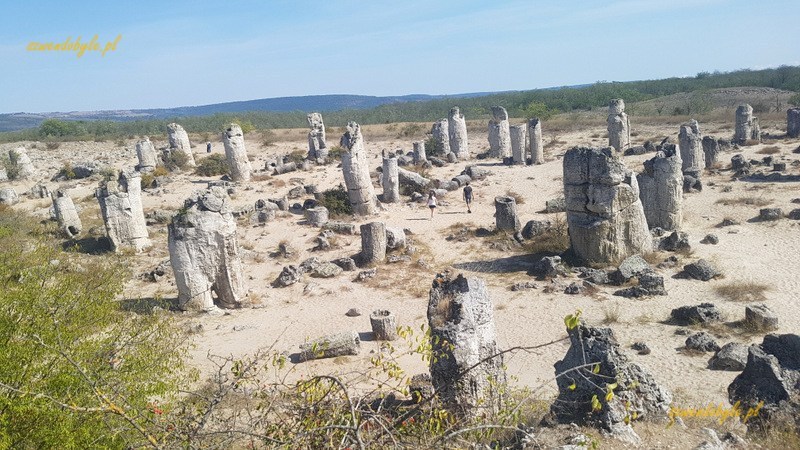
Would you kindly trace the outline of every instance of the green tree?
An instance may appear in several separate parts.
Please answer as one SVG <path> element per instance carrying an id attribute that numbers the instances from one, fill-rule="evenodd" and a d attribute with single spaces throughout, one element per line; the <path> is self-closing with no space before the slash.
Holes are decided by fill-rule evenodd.
<path id="1" fill-rule="evenodd" d="M 788 100 L 788 103 L 793 106 L 797 107 L 800 106 L 800 92 L 793 94 Z"/>

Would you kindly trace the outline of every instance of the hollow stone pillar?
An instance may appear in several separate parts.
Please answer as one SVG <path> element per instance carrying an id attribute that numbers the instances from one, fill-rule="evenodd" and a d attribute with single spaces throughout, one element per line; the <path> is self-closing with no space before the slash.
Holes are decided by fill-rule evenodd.
<path id="1" fill-rule="evenodd" d="M 361 262 L 364 264 L 375 264 L 384 262 L 386 255 L 387 239 L 385 225 L 383 222 L 372 222 L 360 225 L 362 247 L 361 256 Z"/>
<path id="2" fill-rule="evenodd" d="M 499 231 L 515 232 L 519 230 L 521 226 L 516 210 L 516 202 L 513 196 L 499 196 L 495 198 L 495 212 L 496 229 Z"/>
<path id="3" fill-rule="evenodd" d="M 510 137 L 512 152 L 513 164 L 518 165 L 524 165 L 526 162 L 526 130 L 527 126 L 523 124 L 524 125 L 515 125 L 510 127 Z"/>
<path id="4" fill-rule="evenodd" d="M 636 177 L 610 149 L 584 148 L 577 147 L 567 151 L 563 159 L 563 174 L 567 219 L 571 245 L 576 255 L 589 263 L 610 264 L 618 262 L 631 255 L 645 253 L 652 250 L 652 241 L 640 199 Z"/>
<path id="5" fill-rule="evenodd" d="M 325 129 L 321 113 L 314 112 L 307 115 L 307 119 L 310 129 L 308 136 L 308 152 L 307 159 L 312 160 L 319 160 L 324 161 L 327 157 L 329 152 L 327 147 Z"/>
<path id="6" fill-rule="evenodd" d="M 319 227 L 325 225 L 329 220 L 329 212 L 327 208 L 323 206 L 316 206 L 318 207 L 310 208 L 305 210 L 305 214 L 308 224 Z"/>
<path id="7" fill-rule="evenodd" d="M 359 125 L 354 122 L 348 122 L 346 133 L 342 137 L 340 143 L 345 150 L 342 155 L 342 168 L 349 201 L 355 214 L 361 216 L 374 214 L 377 210 L 377 203 L 370 175 L 366 152 L 363 143 L 363 139 Z"/>
<path id="8" fill-rule="evenodd" d="M 607 126 L 609 145 L 618 151 L 623 151 L 630 147 L 631 143 L 630 130 L 630 125 L 628 117 L 624 111 L 625 105 L 623 99 L 611 99 L 609 106 L 609 114 L 607 120 Z"/>
<path id="9" fill-rule="evenodd" d="M 400 201 L 398 165 L 398 160 L 394 156 L 389 158 L 383 158 L 382 172 L 383 202 L 386 203 L 396 203 Z"/>
<path id="10" fill-rule="evenodd" d="M 528 129 L 529 145 L 532 164 L 544 164 L 544 157 L 542 139 L 541 121 L 537 118 L 533 118 L 528 120 Z"/>
<path id="11" fill-rule="evenodd" d="M 202 191 L 197 191 L 185 201 L 183 211 L 174 217 L 168 227 L 168 243 L 171 265 L 173 269 L 178 289 L 178 302 L 181 309 L 219 313 L 217 305 L 227 308 L 241 307 L 244 292 L 242 265 L 236 235 L 236 221 L 231 212 L 227 194 L 223 188 L 215 186 Z"/>
<path id="12" fill-rule="evenodd" d="M 466 278 L 460 274 L 453 279 L 449 273 L 437 275 L 430 291 L 427 315 L 430 328 L 432 350 L 433 356 L 430 363 L 430 372 L 433 386 L 437 396 L 452 413 L 464 416 L 475 416 L 483 410 L 496 411 L 501 401 L 500 390 L 507 380 L 503 367 L 503 358 L 497 345 L 492 303 L 484 281 L 478 278 Z"/>
<path id="13" fill-rule="evenodd" d="M 245 143 L 242 130 L 238 124 L 232 123 L 227 128 L 222 137 L 227 161 L 230 169 L 231 181 L 239 181 L 246 182 L 251 180 L 251 166 L 246 152 Z"/>
<path id="14" fill-rule="evenodd" d="M 489 156 L 495 158 L 503 158 L 511 156 L 511 151 L 510 132 L 508 119 L 508 115 L 506 109 L 500 106 L 493 106 L 491 109 L 493 118 L 489 121 L 488 128 L 488 139 L 490 147 L 490 151 Z"/>
<path id="15" fill-rule="evenodd" d="M 791 108 L 787 110 L 787 136 L 793 138 L 800 137 L 800 108 Z"/>
<path id="16" fill-rule="evenodd" d="M 683 184 L 682 164 L 680 155 L 673 144 L 666 144 L 653 158 L 644 162 L 644 172 L 637 175 L 639 190 L 639 195 L 647 222 L 649 228 L 660 227 L 666 230 L 679 230 L 682 222 Z"/>
<path id="17" fill-rule="evenodd" d="M 457 106 L 450 109 L 448 119 L 449 141 L 450 149 L 456 156 L 459 160 L 464 160 L 469 159 L 470 155 L 468 147 L 468 142 L 467 127 L 464 115 L 460 113 L 460 110 Z"/>
<path id="18" fill-rule="evenodd" d="M 139 164 L 136 169 L 141 172 L 150 172 L 154 170 L 157 165 L 157 153 L 155 147 L 147 136 L 146 138 L 137 142 L 135 147 Z"/>
<path id="19" fill-rule="evenodd" d="M 109 180 L 96 190 L 96 196 L 98 200 L 108 237 L 115 252 L 123 248 L 131 248 L 138 253 L 151 245 L 142 206 L 141 195 L 141 173 L 131 170 L 122 170 L 116 180 Z"/>
<path id="20" fill-rule="evenodd" d="M 82 224 L 76 208 L 72 200 L 65 189 L 58 189 L 52 196 L 53 207 L 56 219 L 63 234 L 69 238 L 74 238 L 80 234 L 82 230 Z"/>
<path id="21" fill-rule="evenodd" d="M 705 165 L 701 133 L 699 129 L 699 125 L 696 120 L 692 120 L 690 123 L 682 125 L 679 132 L 679 146 L 680 158 L 682 161 L 682 171 L 685 173 L 700 173 Z"/>
<path id="22" fill-rule="evenodd" d="M 186 156 L 188 165 L 195 166 L 195 162 L 187 132 L 185 130 L 182 126 L 176 123 L 171 123 L 167 125 L 169 146 L 172 151 L 178 151 L 183 152 Z"/>
<path id="23" fill-rule="evenodd" d="M 450 153 L 449 130 L 449 126 L 448 119 L 444 118 L 445 119 L 440 119 L 435 122 L 432 127 L 431 132 L 437 155 L 443 157 Z"/>
<path id="24" fill-rule="evenodd" d="M 387 310 L 376 310 L 371 313 L 370 318 L 371 326 L 375 340 L 382 341 L 389 341 L 397 339 L 397 331 L 396 318 L 394 314 Z"/>

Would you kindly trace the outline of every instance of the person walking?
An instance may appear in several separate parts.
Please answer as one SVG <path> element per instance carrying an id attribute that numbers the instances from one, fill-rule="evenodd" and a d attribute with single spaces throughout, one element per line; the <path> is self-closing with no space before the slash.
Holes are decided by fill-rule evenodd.
<path id="1" fill-rule="evenodd" d="M 473 197 L 473 188 L 471 187 L 469 182 L 465 182 L 467 183 L 463 189 L 463 198 L 465 201 L 468 209 L 468 213 L 471 213 L 471 205 Z"/>
<path id="2" fill-rule="evenodd" d="M 431 214 L 430 220 L 431 219 L 432 220 L 434 213 L 435 210 L 437 206 L 437 201 L 434 190 L 431 190 L 428 197 L 427 204 L 430 210 Z"/>
<path id="3" fill-rule="evenodd" d="M 212 149 L 212 145 L 211 142 L 207 142 L 207 153 L 211 153 Z"/>

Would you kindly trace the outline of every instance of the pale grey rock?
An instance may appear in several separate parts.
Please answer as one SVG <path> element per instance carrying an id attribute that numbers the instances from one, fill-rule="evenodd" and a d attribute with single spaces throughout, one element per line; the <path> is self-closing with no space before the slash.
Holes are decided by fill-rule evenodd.
<path id="1" fill-rule="evenodd" d="M 682 170 L 684 173 L 689 172 L 701 172 L 705 165 L 701 134 L 697 120 L 692 120 L 689 124 L 685 124 L 680 127 L 679 137 L 680 157 L 682 161 Z"/>
<path id="2" fill-rule="evenodd" d="M 451 152 L 460 160 L 465 160 L 470 158 L 468 143 L 467 127 L 464 115 L 460 113 L 459 107 L 454 107 L 450 109 L 448 120 L 449 147 Z"/>
<path id="3" fill-rule="evenodd" d="M 450 153 L 449 128 L 448 119 L 444 118 L 436 121 L 432 127 L 431 132 L 434 143 L 435 150 L 433 153 L 436 155 L 444 156 Z"/>
<path id="4" fill-rule="evenodd" d="M 398 160 L 394 157 L 387 158 L 383 158 L 382 173 L 382 179 L 383 195 L 382 202 L 387 203 L 396 203 L 400 201 L 398 166 Z"/>
<path id="5" fill-rule="evenodd" d="M 250 181 L 252 169 L 247 155 L 243 133 L 241 127 L 235 123 L 231 123 L 222 135 L 226 158 L 230 169 L 230 176 L 232 181 L 239 182 L 245 182 Z"/>
<path id="6" fill-rule="evenodd" d="M 187 133 L 183 127 L 176 123 L 169 123 L 167 128 L 169 147 L 171 151 L 180 151 L 186 155 L 188 164 L 190 166 L 195 166 L 195 160 L 191 148 L 191 144 Z"/>
<path id="7" fill-rule="evenodd" d="M 627 150 L 631 146 L 630 125 L 629 120 L 627 115 L 624 111 L 625 107 L 623 99 L 612 99 L 609 104 L 609 114 L 607 118 L 607 126 L 609 146 L 613 148 L 618 152 Z"/>
<path id="8" fill-rule="evenodd" d="M 398 167 L 398 180 L 399 184 L 420 192 L 427 191 L 432 184 L 431 180 L 422 176 L 416 172 L 411 171 Z"/>
<path id="9" fill-rule="evenodd" d="M 406 237 L 405 233 L 403 229 L 399 227 L 385 227 L 386 239 L 386 245 L 387 249 L 393 250 L 398 249 L 405 247 L 406 243 Z"/>
<path id="10" fill-rule="evenodd" d="M 499 196 L 495 198 L 495 215 L 496 229 L 499 231 L 515 232 L 519 230 L 521 226 L 519 218 L 516 211 L 516 202 L 514 198 L 510 196 Z"/>
<path id="11" fill-rule="evenodd" d="M 360 255 L 362 264 L 370 264 L 383 263 L 386 256 L 387 241 L 385 224 L 382 222 L 371 222 L 360 226 L 362 249 Z"/>
<path id="12" fill-rule="evenodd" d="M 639 188 L 639 196 L 649 228 L 659 227 L 666 230 L 675 230 L 680 228 L 682 223 L 683 189 L 683 178 L 681 157 L 677 152 L 674 145 L 667 145 L 652 158 L 644 162 L 644 171 L 636 176 Z"/>
<path id="13" fill-rule="evenodd" d="M 704 136 L 702 139 L 702 144 L 704 156 L 705 166 L 706 169 L 711 169 L 718 164 L 718 157 L 720 150 L 719 141 L 715 138 L 711 136 Z"/>
<path id="14" fill-rule="evenodd" d="M 327 147 L 325 129 L 321 113 L 314 112 L 307 115 L 307 121 L 310 128 L 308 135 L 308 152 L 307 159 L 314 161 L 323 161 L 327 158 L 329 151 Z"/>
<path id="15" fill-rule="evenodd" d="M 140 140 L 136 143 L 135 148 L 138 160 L 137 170 L 144 173 L 154 171 L 158 162 L 157 152 L 153 144 L 149 139 L 149 137 L 144 137 L 146 139 Z"/>
<path id="16" fill-rule="evenodd" d="M 753 128 L 753 108 L 748 104 L 744 104 L 737 107 L 735 115 L 735 125 L 734 142 L 741 144 L 745 143 L 747 140 L 751 139 Z"/>
<path id="17" fill-rule="evenodd" d="M 74 238 L 80 234 L 82 230 L 82 224 L 76 208 L 72 200 L 65 189 L 58 189 L 52 196 L 52 201 L 56 219 L 63 234 L 68 238 Z"/>
<path id="18" fill-rule="evenodd" d="M 105 182 L 96 190 L 96 194 L 107 233 L 113 251 L 119 251 L 124 248 L 130 248 L 138 253 L 151 246 L 142 205 L 141 194 L 141 173 L 130 170 L 124 170 L 119 172 L 117 179 Z"/>
<path id="19" fill-rule="evenodd" d="M 787 110 L 787 137 L 794 138 L 800 137 L 800 108 L 791 108 Z"/>
<path id="20" fill-rule="evenodd" d="M 754 304 L 745 307 L 745 325 L 751 328 L 749 329 L 763 331 L 761 330 L 771 331 L 778 328 L 778 317 L 766 304 Z"/>
<path id="21" fill-rule="evenodd" d="M 522 165 L 526 164 L 526 133 L 527 125 L 515 125 L 510 127 L 510 139 L 512 152 L 513 164 L 518 165 Z"/>
<path id="22" fill-rule="evenodd" d="M 354 356 L 359 354 L 360 350 L 360 340 L 357 332 L 345 332 L 336 334 L 324 336 L 307 343 L 300 345 L 300 361 L 306 361 L 316 359 L 327 358 L 350 355 Z"/>
<path id="23" fill-rule="evenodd" d="M 15 190 L 9 186 L 5 188 L 0 188 L 0 204 L 8 206 L 11 206 L 19 202 L 19 197 Z"/>
<path id="24" fill-rule="evenodd" d="M 371 215 L 377 213 L 377 202 L 369 171 L 369 164 L 363 142 L 360 126 L 352 121 L 347 124 L 347 129 L 340 142 L 344 150 L 342 154 L 342 168 L 349 201 L 355 214 L 360 216 Z"/>
<path id="25" fill-rule="evenodd" d="M 387 310 L 375 310 L 370 315 L 370 322 L 374 338 L 378 341 L 389 341 L 396 340 L 398 336 L 397 332 L 396 317 L 394 314 Z"/>
<path id="26" fill-rule="evenodd" d="M 748 354 L 748 346 L 740 343 L 730 342 L 721 347 L 708 361 L 708 367 L 713 370 L 742 371 L 746 366 Z"/>
<path id="27" fill-rule="evenodd" d="M 528 121 L 529 150 L 532 163 L 536 165 L 544 163 L 544 154 L 543 149 L 541 123 L 538 118 L 533 118 Z"/>
<path id="28" fill-rule="evenodd" d="M 413 165 L 419 165 L 427 162 L 427 157 L 425 147 L 425 141 L 414 141 L 413 144 Z"/>
<path id="29" fill-rule="evenodd" d="M 328 223 L 329 219 L 329 213 L 327 208 L 323 206 L 316 206 L 316 207 L 305 209 L 304 214 L 308 224 L 317 227 L 323 226 Z"/>
<path id="30" fill-rule="evenodd" d="M 491 109 L 493 118 L 489 121 L 488 128 L 488 139 L 490 147 L 489 156 L 495 158 L 502 158 L 511 157 L 511 152 L 510 131 L 507 111 L 502 106 L 493 106 Z"/>

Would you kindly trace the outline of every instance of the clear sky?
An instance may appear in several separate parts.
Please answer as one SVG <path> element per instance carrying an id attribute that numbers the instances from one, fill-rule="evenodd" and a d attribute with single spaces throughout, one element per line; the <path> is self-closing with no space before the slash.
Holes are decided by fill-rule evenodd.
<path id="1" fill-rule="evenodd" d="M 607 81 L 623 81 L 693 75 L 705 71 L 800 65 L 800 0 L 533 0 L 511 1 L 488 0 L 300 1 L 91 1 L 69 2 L 61 1 L 17 1 L 3 7 L 0 21 L 0 113 L 175 107 L 283 96 L 330 94 L 396 95 L 416 93 L 438 94 L 529 89 Z M 89 51 L 79 58 L 71 51 L 28 51 L 29 42 L 89 41 L 96 34 L 101 48 L 121 34 L 116 49 L 105 54 Z"/>

